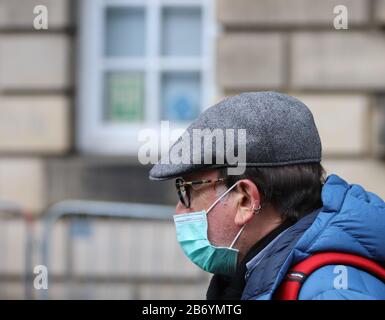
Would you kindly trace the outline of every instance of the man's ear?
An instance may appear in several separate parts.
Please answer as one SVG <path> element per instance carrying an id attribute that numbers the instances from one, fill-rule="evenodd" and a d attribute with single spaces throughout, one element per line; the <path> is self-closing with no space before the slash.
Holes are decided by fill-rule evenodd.
<path id="1" fill-rule="evenodd" d="M 259 191 L 257 187 L 252 181 L 247 179 L 243 179 L 238 181 L 237 187 L 236 192 L 237 190 L 237 196 L 238 207 L 234 222 L 238 226 L 242 226 L 248 222 L 254 217 L 255 213 L 254 208 L 258 208 L 261 202 L 260 195 Z"/>

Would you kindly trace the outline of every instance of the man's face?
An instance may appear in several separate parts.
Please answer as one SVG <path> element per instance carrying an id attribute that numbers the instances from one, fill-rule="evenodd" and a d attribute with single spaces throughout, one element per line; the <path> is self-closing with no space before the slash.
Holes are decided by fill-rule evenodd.
<path id="1" fill-rule="evenodd" d="M 236 225 L 234 221 L 238 206 L 238 203 L 235 196 L 235 192 L 231 191 L 222 198 L 209 212 L 207 216 L 208 224 L 208 238 L 211 244 L 218 246 L 229 246 L 239 231 L 240 227 Z M 179 201 L 176 207 L 176 214 L 179 214 L 207 210 L 227 189 L 224 182 L 214 182 L 186 187 L 190 189 L 190 208 L 187 208 Z M 211 170 L 183 176 L 184 181 L 192 181 L 208 179 L 213 180 L 220 178 L 218 170 Z"/>

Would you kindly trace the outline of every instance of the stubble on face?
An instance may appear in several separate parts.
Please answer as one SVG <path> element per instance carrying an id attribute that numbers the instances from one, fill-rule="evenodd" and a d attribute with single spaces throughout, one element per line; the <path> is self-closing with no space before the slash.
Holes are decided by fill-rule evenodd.
<path id="1" fill-rule="evenodd" d="M 207 215 L 208 227 L 208 238 L 210 243 L 215 246 L 222 247 L 229 247 L 239 230 L 239 227 L 234 224 L 234 220 L 237 208 L 233 190 L 227 194 L 211 209 Z M 228 189 L 223 182 L 217 183 L 205 184 L 196 186 L 191 192 L 191 208 L 187 210 L 191 212 L 204 210 L 208 210 L 213 203 L 225 193 Z M 217 170 L 210 170 L 202 173 L 188 175 L 183 178 L 187 181 L 190 181 L 208 179 L 216 179 L 220 178 Z"/>

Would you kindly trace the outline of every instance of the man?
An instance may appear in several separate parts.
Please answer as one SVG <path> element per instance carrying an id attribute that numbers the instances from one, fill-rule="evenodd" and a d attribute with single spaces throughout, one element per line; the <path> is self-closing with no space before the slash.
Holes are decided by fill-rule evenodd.
<path id="1" fill-rule="evenodd" d="M 376 195 L 366 191 L 359 185 L 350 185 L 337 175 L 331 175 L 326 178 L 321 163 L 321 142 L 310 110 L 300 101 L 287 95 L 273 92 L 250 92 L 227 98 L 203 112 L 188 128 L 185 133 L 170 149 L 170 154 L 179 155 L 187 150 L 180 147 L 188 147 L 189 163 L 158 162 L 150 172 L 150 179 L 161 180 L 175 178 L 179 199 L 174 218 L 178 240 L 189 259 L 204 270 L 214 274 L 207 292 L 207 299 L 273 299 L 288 270 L 294 265 L 319 252 L 337 252 L 354 254 L 371 260 L 379 264 L 385 264 L 385 203 Z M 304 281 L 298 299 L 385 299 L 385 284 L 375 275 L 351 265 L 326 265 L 317 269 Z M 221 151 L 218 135 L 211 143 L 196 144 L 192 138 L 198 129 L 207 130 L 236 130 L 239 139 L 241 130 L 245 130 L 245 142 L 235 138 L 238 149 L 246 148 L 244 163 L 231 162 L 226 149 Z M 244 169 L 235 175 L 230 169 L 237 166 Z M 224 149 L 231 145 L 232 139 L 226 139 Z"/>

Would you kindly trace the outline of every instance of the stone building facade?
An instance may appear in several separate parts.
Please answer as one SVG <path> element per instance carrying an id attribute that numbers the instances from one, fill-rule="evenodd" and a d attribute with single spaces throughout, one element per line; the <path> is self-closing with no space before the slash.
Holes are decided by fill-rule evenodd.
<path id="1" fill-rule="evenodd" d="M 222 97 L 244 91 L 273 90 L 289 93 L 303 100 L 313 111 L 323 144 L 323 164 L 329 173 L 335 172 L 350 182 L 362 184 L 366 188 L 385 198 L 385 115 L 385 0 L 196 0 L 197 3 L 208 3 L 212 6 L 213 46 L 211 65 L 213 89 L 208 99 L 213 103 Z M 87 107 L 87 98 L 80 103 L 78 98 L 84 88 L 79 77 L 84 61 L 79 55 L 87 41 L 80 26 L 89 19 L 82 3 L 88 0 L 0 0 L 0 199 L 17 203 L 24 212 L 32 215 L 36 224 L 35 237 L 39 241 L 39 223 L 50 205 L 66 199 L 80 199 L 161 204 L 173 204 L 176 199 L 171 181 L 161 185 L 147 180 L 149 166 L 139 165 L 136 153 L 87 152 L 81 147 L 78 132 L 87 119 L 78 119 L 82 109 Z M 2 222 L 2 246 L 7 249 L 0 270 L 10 281 L 0 294 L 4 297 L 22 297 L 24 293 L 21 281 L 25 266 L 24 242 L 27 236 L 22 222 L 13 220 Z M 107 289 L 100 290 L 99 297 L 104 297 L 113 290 L 121 298 L 151 298 L 157 295 L 192 297 L 201 297 L 207 280 L 189 264 L 182 266 L 201 282 L 187 284 L 190 291 L 175 289 L 171 282 L 155 287 L 145 284 L 134 292 L 109 284 Z M 49 30 L 34 30 L 33 25 L 35 5 L 46 5 L 49 13 Z M 348 29 L 335 30 L 333 22 L 336 15 L 333 11 L 337 5 L 344 5 L 348 10 Z M 93 235 L 94 243 L 102 243 L 109 233 L 96 225 Z M 75 297 L 59 286 L 53 297 Z M 143 224 L 142 228 L 151 234 L 157 231 Z M 39 263 L 39 253 L 35 253 L 34 262 Z M 111 223 L 110 230 L 116 230 L 117 224 Z M 87 272 L 86 264 L 79 269 Z M 167 245 L 174 246 L 171 237 Z M 162 232 L 170 230 L 168 224 Z M 59 243 L 58 251 L 63 250 Z"/>

